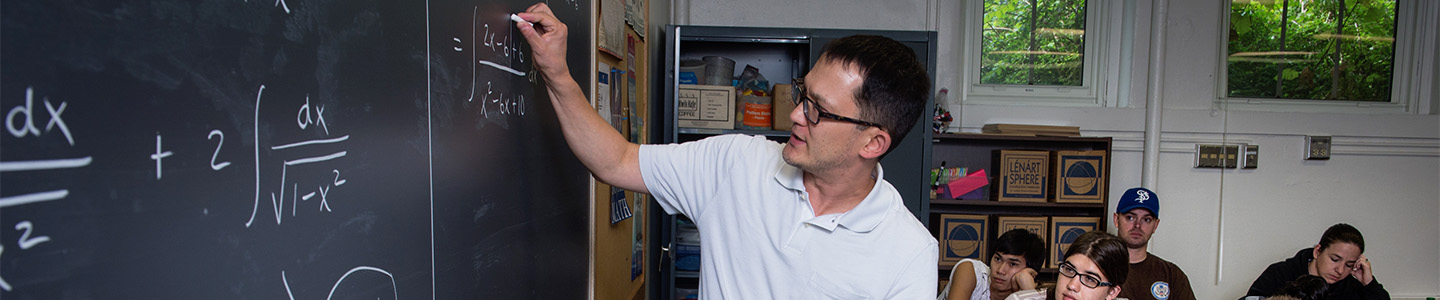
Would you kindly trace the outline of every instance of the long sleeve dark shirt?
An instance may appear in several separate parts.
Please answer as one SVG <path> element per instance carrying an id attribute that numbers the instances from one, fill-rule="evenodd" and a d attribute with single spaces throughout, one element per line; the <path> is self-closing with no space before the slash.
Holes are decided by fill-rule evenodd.
<path id="1" fill-rule="evenodd" d="M 1257 296 L 1268 297 L 1273 295 L 1288 283 L 1303 275 L 1308 274 L 1308 264 L 1313 258 L 1313 248 L 1308 248 L 1299 251 L 1294 257 L 1272 264 L 1255 280 L 1247 291 L 1246 296 Z M 1356 299 L 1369 300 L 1390 299 L 1389 294 L 1377 279 L 1373 279 L 1369 285 L 1364 285 L 1354 277 L 1350 276 L 1329 285 L 1325 299 Z"/>

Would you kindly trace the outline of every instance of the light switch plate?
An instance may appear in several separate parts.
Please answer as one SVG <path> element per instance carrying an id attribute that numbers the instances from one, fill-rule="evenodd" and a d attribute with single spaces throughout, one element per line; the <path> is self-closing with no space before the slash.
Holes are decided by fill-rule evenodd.
<path id="1" fill-rule="evenodd" d="M 1222 148 L 1218 145 L 1196 144 L 1196 158 L 1194 166 L 1196 168 L 1222 168 Z"/>
<path id="2" fill-rule="evenodd" d="M 1233 145 L 1196 144 L 1196 155 L 1195 168 L 1236 168 L 1237 159 L 1238 145 Z"/>
<path id="3" fill-rule="evenodd" d="M 1332 142 L 1331 136 L 1306 136 L 1305 141 L 1305 160 L 1326 160 L 1330 159 Z"/>
<path id="4" fill-rule="evenodd" d="M 1246 169 L 1253 169 L 1258 168 L 1258 145 L 1240 144 L 1241 148 L 1245 149 L 1240 157 L 1241 159 L 1241 168 Z"/>
<path id="5" fill-rule="evenodd" d="M 1222 168 L 1231 169 L 1240 168 L 1253 169 L 1258 167 L 1258 145 L 1251 145 L 1250 144 L 1196 144 L 1196 153 L 1195 168 Z"/>
<path id="6" fill-rule="evenodd" d="M 1239 159 L 1240 145 L 1222 145 L 1222 162 L 1223 168 L 1235 169 L 1238 165 Z"/>

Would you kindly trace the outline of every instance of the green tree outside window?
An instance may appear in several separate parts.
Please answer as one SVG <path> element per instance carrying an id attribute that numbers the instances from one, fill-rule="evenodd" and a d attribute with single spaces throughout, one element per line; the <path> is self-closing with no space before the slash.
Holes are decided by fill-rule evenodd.
<path id="1" fill-rule="evenodd" d="M 985 0 L 983 4 L 984 14 L 983 21 L 980 83 L 987 84 L 1081 86 L 1083 82 L 1086 18 L 1086 1 L 1000 0 Z"/>
<path id="2" fill-rule="evenodd" d="M 1393 83 L 1397 5 L 1394 0 L 1234 0 L 1231 4 L 1227 51 L 1227 93 L 1229 97 L 1254 98 L 1336 100 L 1390 102 Z"/>

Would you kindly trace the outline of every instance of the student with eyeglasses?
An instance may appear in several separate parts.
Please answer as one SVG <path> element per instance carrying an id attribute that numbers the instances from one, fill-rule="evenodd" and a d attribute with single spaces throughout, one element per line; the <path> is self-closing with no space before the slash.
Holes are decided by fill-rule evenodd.
<path id="1" fill-rule="evenodd" d="M 1081 300 L 1115 299 L 1120 293 L 1129 273 L 1128 252 L 1122 240 L 1111 234 L 1099 230 L 1088 232 L 1077 238 L 1064 255 L 1065 259 L 1058 267 L 1059 273 L 1054 299 Z"/>
<path id="2" fill-rule="evenodd" d="M 701 232 L 700 298 L 707 299 L 935 299 L 939 243 L 904 205 L 897 189 L 886 181 L 878 160 L 901 142 L 928 107 L 929 75 L 910 48 L 892 39 L 876 36 L 853 36 L 834 40 L 825 45 L 814 67 L 797 83 L 804 88 L 795 100 L 802 105 L 788 116 L 794 124 L 787 143 L 775 143 L 761 136 L 721 135 L 682 144 L 640 145 L 630 143 L 599 117 L 570 73 L 565 60 L 566 28 L 542 2 L 517 15 L 528 23 L 516 22 L 530 46 L 533 60 L 543 77 L 565 139 L 580 161 L 601 181 L 628 190 L 649 193 L 667 213 L 687 215 Z"/>

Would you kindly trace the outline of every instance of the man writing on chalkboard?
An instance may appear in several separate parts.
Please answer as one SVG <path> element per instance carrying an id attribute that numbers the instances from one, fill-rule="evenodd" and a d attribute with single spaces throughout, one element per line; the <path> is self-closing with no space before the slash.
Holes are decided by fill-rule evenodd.
<path id="1" fill-rule="evenodd" d="M 929 86 L 927 73 L 909 48 L 893 40 L 874 36 L 852 36 L 827 43 L 816 65 L 797 86 L 797 108 L 788 116 L 794 124 L 788 143 L 780 144 L 756 136 L 724 135 L 682 144 L 640 145 L 630 143 L 597 115 L 570 74 L 565 59 L 567 29 L 544 4 L 536 4 L 518 15 L 528 23 L 516 24 L 531 46 L 535 63 L 543 77 L 568 145 L 599 180 L 629 190 L 651 193 L 668 213 L 683 213 L 696 223 L 701 233 L 701 297 L 708 299 L 934 299 L 937 289 L 938 244 L 928 231 L 903 205 L 898 191 L 884 179 L 878 160 L 902 140 L 923 111 Z"/>

